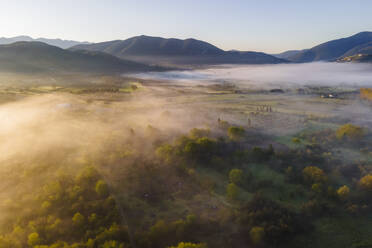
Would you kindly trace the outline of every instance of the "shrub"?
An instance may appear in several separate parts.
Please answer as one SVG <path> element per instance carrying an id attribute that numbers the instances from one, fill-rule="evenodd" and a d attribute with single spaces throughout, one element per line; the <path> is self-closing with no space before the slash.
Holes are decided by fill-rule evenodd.
<path id="1" fill-rule="evenodd" d="M 343 199 L 347 198 L 350 192 L 350 190 L 348 186 L 344 185 L 345 186 L 341 186 L 337 191 L 337 195 L 342 199 Z"/>
<path id="2" fill-rule="evenodd" d="M 362 188 L 366 190 L 372 190 L 372 174 L 369 174 L 365 176 L 360 179 L 359 183 Z"/>
<path id="3" fill-rule="evenodd" d="M 336 131 L 336 137 L 340 140 L 347 138 L 347 139 L 351 140 L 355 140 L 359 139 L 364 136 L 364 131 L 361 127 L 350 124 L 346 124 L 342 126 Z"/>

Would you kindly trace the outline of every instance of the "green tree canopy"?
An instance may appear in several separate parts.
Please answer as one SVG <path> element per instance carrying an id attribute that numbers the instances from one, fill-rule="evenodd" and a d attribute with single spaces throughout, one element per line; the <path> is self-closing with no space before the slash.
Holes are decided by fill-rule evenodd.
<path id="1" fill-rule="evenodd" d="M 231 140 L 235 141 L 239 141 L 240 140 L 244 137 L 245 131 L 246 130 L 242 127 L 239 127 L 233 126 L 228 128 L 228 136 Z"/>

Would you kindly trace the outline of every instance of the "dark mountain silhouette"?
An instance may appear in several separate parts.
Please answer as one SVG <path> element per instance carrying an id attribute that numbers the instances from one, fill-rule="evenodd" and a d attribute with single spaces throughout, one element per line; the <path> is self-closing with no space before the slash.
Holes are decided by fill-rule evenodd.
<path id="1" fill-rule="evenodd" d="M 327 42 L 321 44 L 310 49 L 304 50 L 289 57 L 287 59 L 294 62 L 300 62 L 327 61 L 333 61 L 341 58 L 347 56 L 351 56 L 362 53 L 363 54 L 370 54 L 372 45 L 372 32 L 362 32 L 355 35 L 345 38 L 334 40 Z"/>
<path id="2" fill-rule="evenodd" d="M 176 39 L 167 39 L 159 37 L 139 36 L 124 40 L 118 40 L 92 44 L 83 44 L 72 47 L 70 50 L 83 50 L 104 52 L 120 58 L 141 62 L 155 64 L 213 64 L 234 63 L 253 64 L 276 63 L 282 63 L 286 61 L 267 54 L 254 52 L 225 51 L 213 45 L 206 42 L 194 39 L 188 39 L 184 40 Z"/>
<path id="3" fill-rule="evenodd" d="M 19 72 L 23 73 L 46 72 L 76 72 L 99 73 L 118 73 L 144 71 L 154 69 L 156 69 L 146 65 L 130 61 L 123 60 L 105 53 L 85 51 L 74 51 L 66 50 L 40 42 L 18 42 L 8 45 L 0 45 L 0 71 Z"/>
<path id="4" fill-rule="evenodd" d="M 7 44 L 11 44 L 16 42 L 25 41 L 31 42 L 32 41 L 37 41 L 45 43 L 50 45 L 59 47 L 65 49 L 66 49 L 79 44 L 90 44 L 87 42 L 82 42 L 70 40 L 54 39 L 40 38 L 34 39 L 28 36 L 19 36 L 10 38 L 1 37 L 0 40 L 0 45 Z"/>

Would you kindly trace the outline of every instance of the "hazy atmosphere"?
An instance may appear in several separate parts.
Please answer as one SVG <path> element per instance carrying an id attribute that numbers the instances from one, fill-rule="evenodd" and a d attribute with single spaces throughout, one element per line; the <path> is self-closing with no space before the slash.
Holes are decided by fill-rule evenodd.
<path id="1" fill-rule="evenodd" d="M 371 4 L 367 1 L 222 1 L 86 1 L 0 1 L 0 248 L 323 248 L 372 248 L 372 25 Z"/>

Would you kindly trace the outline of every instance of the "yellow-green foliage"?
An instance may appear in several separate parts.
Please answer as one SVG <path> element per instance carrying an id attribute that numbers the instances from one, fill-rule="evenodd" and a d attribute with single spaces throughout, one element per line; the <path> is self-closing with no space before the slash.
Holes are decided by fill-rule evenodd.
<path id="1" fill-rule="evenodd" d="M 111 241 L 107 241 L 103 244 L 102 248 L 124 248 L 124 244 L 121 244 L 114 240 L 109 240 Z"/>
<path id="2" fill-rule="evenodd" d="M 237 141 L 243 138 L 243 137 L 245 133 L 245 129 L 243 127 L 239 127 L 233 126 L 228 128 L 228 136 L 231 140 L 236 141 Z"/>
<path id="3" fill-rule="evenodd" d="M 235 184 L 238 185 L 242 182 L 243 178 L 243 171 L 239 169 L 232 169 L 229 173 L 229 178 L 230 182 Z"/>
<path id="4" fill-rule="evenodd" d="M 372 190 L 372 174 L 369 174 L 365 176 L 360 179 L 359 183 L 362 188 L 368 190 Z"/>
<path id="5" fill-rule="evenodd" d="M 348 186 L 344 185 L 345 186 L 341 186 L 337 191 L 337 195 L 342 199 L 343 199 L 347 198 L 350 192 L 350 190 Z"/>
<path id="6" fill-rule="evenodd" d="M 310 183 L 319 183 L 323 182 L 327 180 L 327 178 L 323 170 L 315 166 L 308 166 L 304 168 L 303 171 L 304 180 Z"/>
<path id="7" fill-rule="evenodd" d="M 256 227 L 252 227 L 249 234 L 250 234 L 250 238 L 253 243 L 256 244 L 261 244 L 263 241 L 265 234 L 264 228 L 259 226 L 254 226 Z"/>
<path id="8" fill-rule="evenodd" d="M 207 245 L 203 243 L 198 243 L 198 244 L 187 242 L 182 242 L 177 245 L 178 246 L 172 246 L 168 248 L 207 248 Z"/>
<path id="9" fill-rule="evenodd" d="M 227 185 L 227 197 L 231 200 L 236 200 L 238 197 L 239 193 L 239 189 L 237 185 L 233 183 L 231 183 Z"/>
<path id="10" fill-rule="evenodd" d="M 296 144 L 300 144 L 301 142 L 301 140 L 299 138 L 295 137 L 293 139 L 292 137 L 292 142 Z"/>
<path id="11" fill-rule="evenodd" d="M 31 233 L 28 237 L 28 244 L 31 246 L 35 246 L 39 244 L 40 244 L 41 241 L 38 233 L 36 232 Z"/>
<path id="12" fill-rule="evenodd" d="M 204 129 L 194 128 L 190 131 L 189 135 L 191 139 L 196 139 L 204 137 L 208 137 L 210 134 L 210 129 Z"/>
<path id="13" fill-rule="evenodd" d="M 95 191 L 96 189 L 97 194 L 104 197 L 107 196 L 109 191 L 108 192 L 108 187 L 106 183 L 102 180 L 99 180 L 96 184 Z"/>
<path id="14" fill-rule="evenodd" d="M 354 140 L 361 138 L 364 134 L 364 130 L 360 127 L 355 125 L 350 124 L 346 124 L 342 126 L 336 131 L 336 137 L 341 140 L 342 139 L 346 138 Z"/>
<path id="15" fill-rule="evenodd" d="M 82 226 L 84 223 L 85 219 L 83 215 L 78 212 L 78 213 L 75 214 L 72 219 L 73 223 L 78 226 Z"/>
<path id="16" fill-rule="evenodd" d="M 360 94 L 361 98 L 369 100 L 372 100 L 372 89 L 370 88 L 361 88 L 360 90 Z"/>

